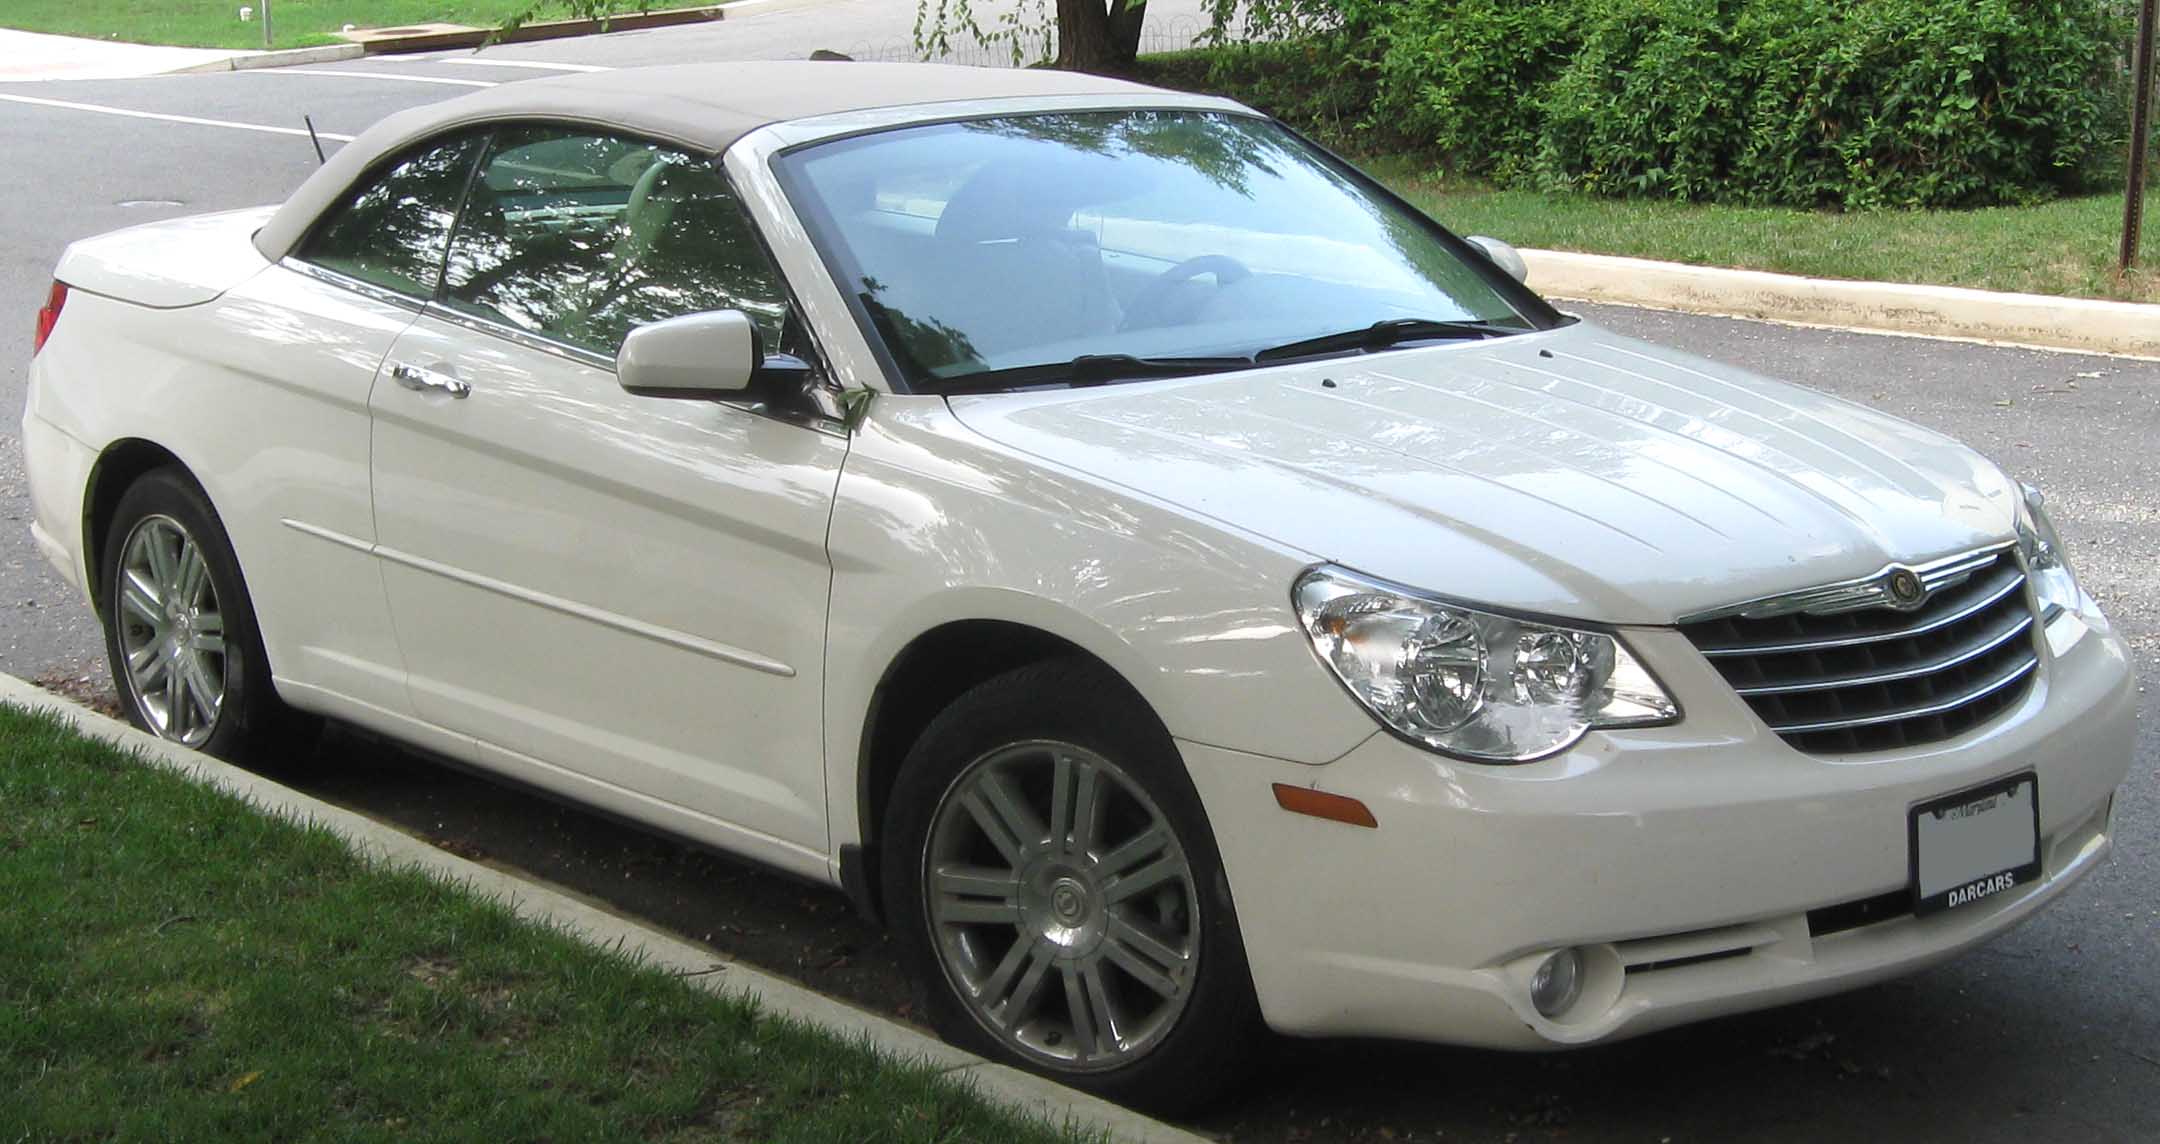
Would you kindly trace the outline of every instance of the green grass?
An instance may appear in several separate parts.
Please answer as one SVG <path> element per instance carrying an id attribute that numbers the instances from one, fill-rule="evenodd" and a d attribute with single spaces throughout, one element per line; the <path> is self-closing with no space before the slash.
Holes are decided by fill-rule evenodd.
<path id="1" fill-rule="evenodd" d="M 2062 200 L 2034 206 L 1957 211 L 1839 213 L 1598 198 L 1505 190 L 1414 172 L 1407 164 L 1381 159 L 1368 166 L 1409 199 L 1457 233 L 1491 235 L 1519 246 L 1589 252 L 1826 277 L 1962 286 L 1980 289 L 2160 302 L 2160 223 L 2160 195 L 2148 196 L 2144 269 L 2122 277 L 2115 272 L 2123 202 L 2120 194 Z"/>
<path id="2" fill-rule="evenodd" d="M 73 733 L 51 719 L 0 706 L 0 1138 L 21 1139 L 211 1140 L 216 1139 L 698 1141 L 1047 1141 L 1076 1139 L 987 1104 L 926 1068 L 902 1065 L 700 990 L 679 978 L 517 919 L 509 910 L 429 877 L 361 862 L 325 829 L 296 827 Z"/>
<path id="3" fill-rule="evenodd" d="M 0 4 L 0 27 L 81 37 L 204 48 L 262 49 L 261 0 L 7 0 Z M 270 0 L 276 49 L 342 42 L 332 35 L 345 24 L 383 28 L 420 23 L 450 23 L 487 28 L 497 27 L 514 15 L 538 7 L 538 19 L 560 18 L 568 14 L 560 0 L 352 0 Z M 694 0 L 653 0 L 652 9 L 693 5 Z M 254 21 L 242 23 L 236 15 L 243 3 L 257 9 Z M 625 12 L 639 9 L 636 0 L 618 5 Z"/>

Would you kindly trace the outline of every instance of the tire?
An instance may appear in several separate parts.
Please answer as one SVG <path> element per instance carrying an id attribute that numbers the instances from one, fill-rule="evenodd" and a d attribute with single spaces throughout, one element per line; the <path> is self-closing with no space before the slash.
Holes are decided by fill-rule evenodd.
<path id="1" fill-rule="evenodd" d="M 123 709 L 137 728 L 233 762 L 283 762 L 302 745 L 297 738 L 314 724 L 285 705 L 276 694 L 252 607 L 231 544 L 205 494 L 183 470 L 167 467 L 140 476 L 119 498 L 101 550 L 100 590 L 108 658 Z M 130 671 L 131 652 L 140 666 Z"/>
<path id="2" fill-rule="evenodd" d="M 955 1045 L 1124 1104 L 1170 1114 L 1204 1104 L 1245 1073 L 1249 1056 L 1266 1041 L 1222 864 L 1196 793 L 1167 734 L 1122 682 L 1092 662 L 1060 659 L 1016 669 L 967 691 L 928 725 L 903 762 L 885 812 L 880 878 L 888 916 L 932 1027 Z"/>

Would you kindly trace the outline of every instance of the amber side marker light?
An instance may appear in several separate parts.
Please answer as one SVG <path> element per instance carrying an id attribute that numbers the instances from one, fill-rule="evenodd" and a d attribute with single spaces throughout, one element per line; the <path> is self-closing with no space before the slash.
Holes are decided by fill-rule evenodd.
<path id="1" fill-rule="evenodd" d="M 1278 805 L 1288 811 L 1366 828 L 1377 828 L 1377 822 L 1371 811 L 1358 799 L 1309 788 L 1276 783 L 1273 790 Z"/>

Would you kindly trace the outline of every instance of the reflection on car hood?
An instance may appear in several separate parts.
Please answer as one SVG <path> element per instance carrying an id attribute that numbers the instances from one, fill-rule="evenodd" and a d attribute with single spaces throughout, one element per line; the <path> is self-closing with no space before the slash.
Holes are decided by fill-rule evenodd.
<path id="1" fill-rule="evenodd" d="M 1002 444 L 1328 561 L 1450 596 L 1555 615 L 1620 623 L 1664 623 L 1717 606 L 1875 572 L 1891 561 L 1919 561 L 2003 540 L 2013 534 L 2014 488 L 1992 463 L 1946 437 L 1841 400 L 1580 324 L 1549 332 L 1222 375 L 1057 392 L 953 398 L 952 407 L 967 426 Z"/>

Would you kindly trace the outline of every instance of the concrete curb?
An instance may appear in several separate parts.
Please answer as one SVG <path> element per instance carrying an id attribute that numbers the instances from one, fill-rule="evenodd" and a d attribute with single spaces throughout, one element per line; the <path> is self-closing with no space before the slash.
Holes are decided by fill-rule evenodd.
<path id="1" fill-rule="evenodd" d="M 528 43 L 590 35 L 635 31 L 717 21 L 724 18 L 724 6 L 717 4 L 708 6 L 623 13 L 604 20 L 582 19 L 531 22 L 501 35 L 494 44 Z M 442 31 L 361 41 L 358 45 L 368 54 L 397 54 L 488 46 L 494 29 L 475 29 L 468 31 Z"/>
<path id="2" fill-rule="evenodd" d="M 1823 279 L 1747 270 L 1722 269 L 1623 257 L 1528 249 L 1521 251 L 1530 269 L 1530 284 L 1547 297 L 1805 324 L 2103 354 L 2160 358 L 2160 305 L 1919 285 Z"/>
<path id="3" fill-rule="evenodd" d="M 730 16 L 747 16 L 780 13 L 829 4 L 835 0 L 720 0 L 719 6 L 726 10 Z"/>
<path id="4" fill-rule="evenodd" d="M 358 58 L 366 53 L 360 44 L 336 44 L 285 50 L 247 53 L 178 69 L 164 74 L 200 74 L 334 62 Z"/>
<path id="5" fill-rule="evenodd" d="M 259 810 L 287 820 L 326 827 L 366 857 L 398 867 L 416 867 L 502 901 L 522 917 L 559 928 L 593 945 L 619 949 L 683 976 L 686 981 L 716 993 L 747 997 L 765 1013 L 794 1020 L 900 1059 L 922 1061 L 973 1084 L 982 1096 L 1057 1124 L 1102 1131 L 1115 1140 L 1159 1144 L 1207 1144 L 1205 1138 L 1032 1075 L 988 1061 L 912 1029 L 740 963 L 722 960 L 705 948 L 610 913 L 557 888 L 471 862 L 369 818 L 304 795 L 261 776 L 154 737 L 11 675 L 0 673 L 0 703 L 56 713 L 81 733 L 125 749 L 194 781 L 241 797 Z"/>
<path id="6" fill-rule="evenodd" d="M 400 54 L 487 46 L 493 29 L 474 29 L 466 31 L 431 32 L 379 39 L 283 50 L 248 52 L 181 68 L 162 74 L 198 74 L 336 62 L 372 55 Z M 589 20 L 535 21 L 504 35 L 497 44 L 524 43 L 597 34 L 710 22 L 722 19 L 724 4 L 711 6 L 619 14 L 607 21 Z"/>

